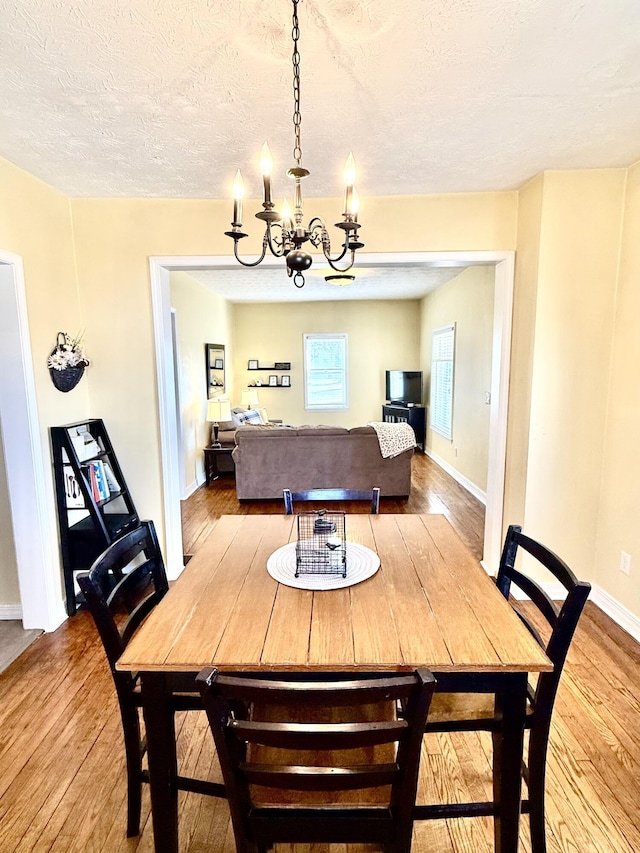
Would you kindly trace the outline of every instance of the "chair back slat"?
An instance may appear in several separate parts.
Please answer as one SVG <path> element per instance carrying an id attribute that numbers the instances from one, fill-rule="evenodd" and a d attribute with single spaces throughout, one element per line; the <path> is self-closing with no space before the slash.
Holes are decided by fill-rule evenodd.
<path id="1" fill-rule="evenodd" d="M 242 764 L 238 768 L 246 783 L 277 789 L 314 792 L 333 792 L 363 790 L 368 788 L 393 785 L 400 773 L 400 768 L 397 763 L 386 764 L 327 767 L 320 766 L 286 765 Z"/>
<path id="2" fill-rule="evenodd" d="M 237 849 L 244 850 L 247 843 L 263 846 L 278 840 L 335 843 L 368 843 L 382 837 L 394 843 L 399 851 L 409 851 L 422 737 L 435 684 L 432 674 L 424 668 L 410 674 L 368 673 L 358 678 L 340 673 L 324 673 L 320 680 L 262 678 L 258 672 L 227 675 L 208 667 L 196 679 L 214 737 L 230 805 Z M 350 806 L 341 811 L 341 820 L 333 822 L 326 806 L 296 798 L 295 792 L 345 792 L 378 788 L 389 793 L 386 808 Z M 254 799 L 255 791 L 286 790 L 286 808 L 267 805 Z M 405 711 L 402 721 L 395 718 L 396 703 L 402 701 Z"/>
<path id="3" fill-rule="evenodd" d="M 337 673 L 333 679 L 293 678 L 286 680 L 273 678 L 263 678 L 261 673 L 249 678 L 245 675 L 228 675 L 221 673 L 216 678 L 217 687 L 229 698 L 274 704 L 287 702 L 291 704 L 301 704 L 307 707 L 313 702 L 327 706 L 351 705 L 355 702 L 368 703 L 384 701 L 389 691 L 400 698 L 407 699 L 414 690 L 414 685 L 411 677 L 403 676 L 376 675 L 376 673 L 368 673 L 360 678 L 344 677 L 344 673 Z"/>
<path id="4" fill-rule="evenodd" d="M 152 611 L 162 597 L 156 591 L 150 594 L 135 606 L 126 622 L 121 629 L 121 641 L 125 649 L 133 635 L 149 613 Z"/>
<path id="5" fill-rule="evenodd" d="M 285 513 L 290 515 L 294 513 L 293 505 L 294 501 L 306 502 L 311 501 L 317 502 L 332 501 L 369 501 L 371 514 L 379 514 L 380 492 L 379 486 L 369 490 L 341 489 L 316 489 L 293 492 L 288 489 L 283 490 Z"/>
<path id="6" fill-rule="evenodd" d="M 242 720 L 235 720 L 233 725 L 238 736 L 248 742 L 273 747 L 300 750 L 314 750 L 321 739 L 325 749 L 332 750 L 367 747 L 397 741 L 402 731 L 407 725 L 405 720 L 392 720 L 385 722 L 308 724 L 290 723 L 271 723 Z"/>
<path id="7" fill-rule="evenodd" d="M 510 574 L 511 580 L 528 598 L 532 600 L 538 609 L 552 628 L 556 625 L 560 610 L 549 596 L 538 583 L 524 575 L 516 569 L 511 569 Z"/>
<path id="8" fill-rule="evenodd" d="M 552 551 L 540 543 L 524 534 L 520 531 L 513 535 L 519 548 L 523 548 L 548 569 L 561 584 L 569 591 L 579 582 L 571 568 L 558 556 Z"/>
<path id="9" fill-rule="evenodd" d="M 515 563 L 518 550 L 522 548 L 532 556 L 552 574 L 565 588 L 569 592 L 580 582 L 568 565 L 550 549 L 521 532 L 521 527 L 517 525 L 511 525 L 508 529 L 501 559 L 498 577 L 498 587 L 504 592 L 500 584 L 501 581 L 514 581 Z"/>

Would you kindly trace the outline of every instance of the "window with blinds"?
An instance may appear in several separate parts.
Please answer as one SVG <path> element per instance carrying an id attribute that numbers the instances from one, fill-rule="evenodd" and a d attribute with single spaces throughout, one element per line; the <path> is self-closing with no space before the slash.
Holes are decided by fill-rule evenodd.
<path id="1" fill-rule="evenodd" d="M 430 390 L 430 423 L 431 429 L 446 438 L 452 440 L 453 390 L 455 350 L 455 323 L 434 330 L 432 334 L 432 352 Z"/>
<path id="2" fill-rule="evenodd" d="M 348 378 L 347 334 L 304 334 L 304 366 L 305 410 L 339 411 L 348 409 Z"/>

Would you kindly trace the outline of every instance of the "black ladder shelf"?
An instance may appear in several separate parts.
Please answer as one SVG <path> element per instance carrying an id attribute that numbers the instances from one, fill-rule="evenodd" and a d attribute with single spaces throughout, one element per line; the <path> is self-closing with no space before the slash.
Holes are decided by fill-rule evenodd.
<path id="1" fill-rule="evenodd" d="M 50 428 L 61 553 L 68 616 L 73 615 L 82 599 L 74 581 L 74 573 L 87 570 L 106 547 L 129 530 L 138 526 L 140 521 L 102 419 L 89 419 L 77 423 Z"/>

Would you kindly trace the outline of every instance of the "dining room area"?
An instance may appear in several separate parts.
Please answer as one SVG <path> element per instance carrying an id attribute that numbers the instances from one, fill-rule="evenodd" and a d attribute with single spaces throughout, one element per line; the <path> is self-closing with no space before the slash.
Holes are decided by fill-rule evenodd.
<path id="1" fill-rule="evenodd" d="M 226 754 L 208 714 L 202 671 L 208 672 L 209 683 L 258 679 L 264 689 L 319 687 L 336 678 L 341 686 L 362 686 L 362 679 L 396 681 L 426 672 L 434 687 L 419 729 L 416 786 L 408 816 L 413 851 L 560 853 L 566 850 L 623 853 L 640 848 L 638 757 L 638 645 L 587 599 L 589 585 L 565 576 L 574 609 L 558 604 L 547 635 L 530 587 L 527 601 L 509 594 L 522 579 L 513 566 L 517 550 L 532 545 L 522 531 L 510 530 L 497 583 L 482 568 L 471 530 L 479 525 L 474 509 L 455 502 L 455 484 L 428 507 L 400 508 L 382 500 L 379 513 L 341 503 L 318 515 L 297 504 L 291 516 L 273 501 L 259 511 L 229 510 L 217 489 L 218 510 L 204 524 L 195 510 L 182 522 L 190 554 L 183 574 L 153 601 L 110 669 L 109 647 L 93 622 L 90 603 L 54 633 L 42 635 L 2 676 L 2 722 L 0 848 L 4 851 L 166 851 L 172 853 L 230 853 L 241 848 L 241 822 L 233 799 Z M 308 841 L 297 835 L 274 836 L 277 850 L 378 849 L 350 829 L 336 840 L 329 830 L 357 807 L 341 805 L 333 786 L 322 804 L 324 833 Z M 314 548 L 329 519 L 330 539 L 343 538 L 346 571 L 298 572 L 296 556 L 306 516 L 311 517 Z M 127 771 L 122 694 L 126 677 L 134 684 L 144 758 L 139 776 Z M 450 697 L 490 699 L 491 710 L 485 722 L 463 702 L 455 718 Z M 393 703 L 393 725 L 414 726 L 408 704 Z M 535 791 L 542 773 L 542 841 Z M 571 620 L 564 658 L 557 639 Z M 260 726 L 253 702 L 246 726 Z M 146 575 L 163 583 L 156 563 Z M 335 541 L 327 564 L 335 568 Z M 380 822 L 377 837 L 390 843 Z M 534 633 L 527 630 L 521 616 L 530 619 Z M 310 724 L 315 739 L 318 725 L 315 715 Z"/>

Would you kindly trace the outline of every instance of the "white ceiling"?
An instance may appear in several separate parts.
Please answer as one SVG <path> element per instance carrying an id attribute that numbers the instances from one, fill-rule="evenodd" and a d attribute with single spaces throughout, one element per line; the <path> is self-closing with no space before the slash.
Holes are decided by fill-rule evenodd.
<path id="1" fill-rule="evenodd" d="M 630 0 L 300 0 L 303 164 L 312 172 L 303 185 L 307 197 L 340 196 L 343 164 L 349 151 L 356 157 L 362 220 L 366 226 L 366 196 L 441 193 L 515 189 L 544 169 L 628 166 L 640 158 L 640 1 Z M 242 167 L 248 198 L 260 194 L 259 150 L 267 138 L 274 157 L 274 199 L 291 193 L 285 170 L 292 164 L 291 0 L 0 0 L 0 155 L 73 197 L 228 198 L 236 168 Z M 240 270 L 192 273 L 232 301 L 381 298 L 416 298 L 460 270 L 355 270 L 357 280 L 347 288 L 332 288 L 309 273 L 305 288 L 297 292 L 283 270 Z"/>
<path id="2" fill-rule="evenodd" d="M 302 71 L 302 161 L 312 174 L 305 182 L 306 196 L 339 196 L 343 163 L 350 149 L 356 158 L 363 219 L 368 195 L 431 193 L 513 189 L 544 169 L 628 166 L 640 158 L 640 1 L 631 0 L 302 0 L 300 7 Z M 248 196 L 259 193 L 258 158 L 263 139 L 268 138 L 274 157 L 274 195 L 282 198 L 292 160 L 291 3 L 285 0 L 0 0 L 0 155 L 73 197 L 110 196 L 213 198 L 229 196 L 235 168 L 243 167 Z"/>
<path id="3" fill-rule="evenodd" d="M 190 276 L 231 302 L 281 302 L 407 299 L 418 299 L 459 275 L 464 267 L 437 267 L 411 265 L 399 267 L 362 267 L 357 265 L 347 273 L 356 279 L 343 285 L 329 285 L 323 276 L 336 274 L 315 260 L 313 266 L 305 275 L 305 286 L 297 290 L 284 270 L 284 261 L 279 268 L 263 267 L 247 270 L 241 268 L 188 271 Z"/>

